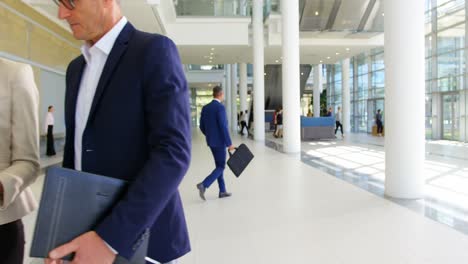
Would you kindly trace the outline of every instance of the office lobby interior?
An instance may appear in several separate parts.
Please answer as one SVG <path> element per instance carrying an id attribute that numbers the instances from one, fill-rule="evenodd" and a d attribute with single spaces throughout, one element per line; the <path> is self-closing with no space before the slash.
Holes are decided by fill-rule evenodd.
<path id="1" fill-rule="evenodd" d="M 192 130 L 192 158 L 189 169 L 179 188 L 187 221 L 192 251 L 178 260 L 178 264 L 270 264 L 274 263 L 367 264 L 468 264 L 468 79 L 466 33 L 468 29 L 468 0 L 120 0 L 124 16 L 139 30 L 164 35 L 173 40 L 178 49 L 189 88 Z M 54 105 L 56 156 L 46 156 L 46 137 L 42 130 L 40 140 L 41 162 L 40 178 L 32 185 L 34 196 L 40 201 L 46 172 L 49 168 L 62 165 L 65 140 L 65 80 L 68 64 L 81 53 L 82 42 L 75 40 L 67 23 L 57 18 L 58 7 L 52 0 L 0 0 L 0 57 L 31 65 L 40 96 L 39 117 L 42 128 L 48 106 Z M 237 178 L 226 166 L 225 181 L 231 197 L 219 200 L 217 183 L 206 191 L 206 201 L 201 200 L 196 186 L 214 169 L 215 163 L 199 126 L 202 108 L 213 100 L 213 89 L 217 86 L 223 87 L 228 128 L 235 146 L 245 143 L 255 156 L 241 176 Z M 26 233 L 25 264 L 45 263 L 40 259 L 28 257 L 37 217 L 37 210 L 23 219 Z M 241 121 L 247 122 L 247 131 L 241 128 Z M 378 121 L 383 123 L 383 132 L 378 131 Z M 282 125 L 277 124 L 278 114 L 282 116 Z M 340 120 L 343 132 L 335 127 Z"/>

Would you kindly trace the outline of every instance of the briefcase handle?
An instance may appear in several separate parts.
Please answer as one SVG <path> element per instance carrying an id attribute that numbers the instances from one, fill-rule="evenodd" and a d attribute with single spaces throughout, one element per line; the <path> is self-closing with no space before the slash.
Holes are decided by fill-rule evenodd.
<path id="1" fill-rule="evenodd" d="M 232 154 L 230 150 L 228 150 L 229 155 L 231 158 L 233 154 Z M 237 147 L 233 149 L 235 149 L 237 152 L 238 148 L 239 147 Z"/>

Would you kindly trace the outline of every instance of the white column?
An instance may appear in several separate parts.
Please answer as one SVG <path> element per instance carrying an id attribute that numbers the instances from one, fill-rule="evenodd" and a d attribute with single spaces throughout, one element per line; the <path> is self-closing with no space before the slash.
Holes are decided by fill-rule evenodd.
<path id="1" fill-rule="evenodd" d="M 232 119 L 231 125 L 231 131 L 237 133 L 237 96 L 238 94 L 237 89 L 238 91 L 237 82 L 237 64 L 232 64 L 231 67 L 231 121 Z"/>
<path id="2" fill-rule="evenodd" d="M 247 72 L 247 64 L 242 62 L 239 66 L 239 75 L 240 79 L 239 84 L 239 91 L 240 107 L 240 111 L 242 111 L 245 115 L 245 111 L 248 110 L 247 101 L 248 90 L 247 77 L 248 79 Z"/>
<path id="3" fill-rule="evenodd" d="M 350 60 L 349 58 L 342 61 L 342 104 L 343 128 L 345 133 L 349 133 L 351 130 L 351 125 L 350 120 L 351 114 L 350 109 L 351 111 L 350 100 L 351 100 L 350 95 L 350 88 L 349 84 L 350 78 Z"/>
<path id="4" fill-rule="evenodd" d="M 300 75 L 299 34 L 299 0 L 281 0 L 282 16 L 282 52 L 283 56 L 282 79 L 283 111 L 283 150 L 287 153 L 297 153 L 301 151 L 300 124 L 300 118 L 301 114 L 300 105 Z"/>
<path id="5" fill-rule="evenodd" d="M 313 98 L 313 107 L 314 117 L 320 117 L 320 96 L 323 88 L 322 79 L 322 64 L 321 64 L 314 66 L 314 77 Z"/>
<path id="6" fill-rule="evenodd" d="M 254 79 L 254 128 L 254 139 L 261 142 L 265 140 L 265 99 L 264 76 L 264 35 L 263 12 L 263 0 L 254 0 L 253 3 L 252 25 L 253 31 Z"/>
<path id="7" fill-rule="evenodd" d="M 232 86 L 231 79 L 231 66 L 230 64 L 226 64 L 225 67 L 226 84 L 225 95 L 225 105 L 228 123 L 229 128 L 230 127 L 232 123 L 232 112 L 231 93 L 231 84 Z"/>
<path id="8" fill-rule="evenodd" d="M 425 126 L 424 122 L 425 110 L 425 66 L 424 51 L 425 44 L 424 40 L 425 32 L 425 10 L 424 1 L 391 0 L 385 3 L 385 61 L 386 65 L 385 72 L 386 78 L 385 101 L 385 136 L 386 170 L 385 193 L 391 197 L 405 199 L 417 199 L 424 197 L 424 175 L 425 145 Z"/>

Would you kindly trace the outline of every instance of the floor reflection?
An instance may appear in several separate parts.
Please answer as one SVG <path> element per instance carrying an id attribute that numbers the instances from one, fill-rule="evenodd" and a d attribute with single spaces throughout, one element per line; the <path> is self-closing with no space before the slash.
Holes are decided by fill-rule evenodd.
<path id="1" fill-rule="evenodd" d="M 301 157 L 302 162 L 336 177 L 374 194 L 393 201 L 438 222 L 449 226 L 463 233 L 468 235 L 468 153 L 468 144 L 458 142 L 438 141 L 431 141 L 426 144 L 427 153 L 424 170 L 426 182 L 425 199 L 417 201 L 410 201 L 387 198 L 384 194 L 385 170 L 385 154 L 383 146 L 384 140 L 380 138 L 375 138 L 365 135 L 355 135 L 346 140 L 303 142 Z M 265 145 L 282 153 L 283 148 L 281 140 L 267 138 Z"/>

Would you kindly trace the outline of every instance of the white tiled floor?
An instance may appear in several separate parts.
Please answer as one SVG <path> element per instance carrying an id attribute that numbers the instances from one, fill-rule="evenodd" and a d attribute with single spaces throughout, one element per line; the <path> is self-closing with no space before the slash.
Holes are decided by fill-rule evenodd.
<path id="1" fill-rule="evenodd" d="M 207 192 L 208 202 L 202 202 L 194 186 L 212 171 L 214 164 L 211 155 L 200 136 L 196 135 L 194 140 L 192 165 L 180 189 L 183 198 L 191 236 L 193 251 L 180 260 L 182 264 L 274 264 L 278 263 L 331 264 L 345 263 L 360 264 L 428 264 L 432 263 L 449 264 L 468 263 L 468 237 L 450 228 L 435 222 L 396 204 L 369 193 L 301 162 L 297 156 L 289 156 L 267 148 L 262 144 L 245 140 L 257 157 L 245 173 L 237 180 L 230 171 L 225 174 L 228 190 L 233 192 L 233 197 L 221 200 L 216 198 L 218 192 L 216 184 Z M 35 185 L 35 192 L 40 191 L 40 181 Z M 30 231 L 33 221 L 26 222 Z M 240 143 L 240 139 L 236 139 L 236 143 Z"/>

